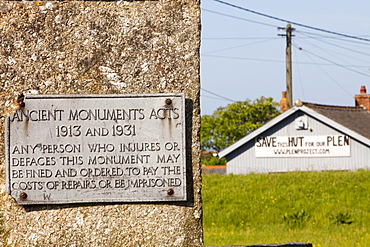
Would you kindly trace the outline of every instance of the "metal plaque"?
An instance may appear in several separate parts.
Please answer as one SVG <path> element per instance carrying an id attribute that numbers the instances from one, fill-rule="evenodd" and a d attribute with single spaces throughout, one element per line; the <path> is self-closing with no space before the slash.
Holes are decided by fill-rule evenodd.
<path id="1" fill-rule="evenodd" d="M 183 94 L 145 94 L 141 95 L 28 95 L 18 108 L 6 121 L 6 160 L 7 190 L 20 205 L 35 204 L 53 204 L 99 202 L 140 202 L 163 201 L 186 201 L 185 124 L 185 102 Z"/>

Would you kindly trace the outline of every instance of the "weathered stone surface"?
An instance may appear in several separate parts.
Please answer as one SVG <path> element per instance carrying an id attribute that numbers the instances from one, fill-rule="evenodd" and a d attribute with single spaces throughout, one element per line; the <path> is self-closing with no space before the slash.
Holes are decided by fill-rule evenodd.
<path id="1" fill-rule="evenodd" d="M 202 246 L 201 180 L 199 162 L 199 65 L 200 19 L 199 0 L 118 1 L 107 2 L 87 1 L 0 1 L 0 42 L 1 128 L 0 205 L 0 245 L 19 246 Z M 5 192 L 4 157 L 4 117 L 12 113 L 20 94 L 90 94 L 181 93 L 185 93 L 187 113 L 187 162 L 189 178 L 188 201 L 184 203 L 81 204 L 70 205 L 20 206 Z"/>

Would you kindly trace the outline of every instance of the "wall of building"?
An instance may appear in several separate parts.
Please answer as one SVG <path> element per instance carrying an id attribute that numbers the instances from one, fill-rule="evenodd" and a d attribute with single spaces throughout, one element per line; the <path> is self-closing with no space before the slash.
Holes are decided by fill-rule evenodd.
<path id="1" fill-rule="evenodd" d="M 1 112 L 0 126 L 2 130 L 0 136 L 1 159 L 0 172 L 0 246 L 202 246 L 202 220 L 199 132 L 200 121 L 199 110 L 199 89 L 200 5 L 199 0 L 145 0 L 143 1 L 0 1 L 0 80 L 1 92 L 0 96 Z M 189 198 L 186 202 L 170 203 L 122 203 L 24 206 L 20 206 L 5 192 L 4 135 L 4 120 L 13 110 L 19 96 L 26 93 L 37 94 L 107 94 L 184 93 L 186 100 L 186 112 L 188 187 Z"/>
<path id="2" fill-rule="evenodd" d="M 258 173 L 280 172 L 299 171 L 344 170 L 370 169 L 370 156 L 369 147 L 352 138 L 350 140 L 350 156 L 346 157 L 255 157 L 255 140 L 251 140 L 245 145 L 228 155 L 227 173 L 239 174 Z M 296 130 L 295 118 L 305 115 L 299 111 L 278 124 L 262 134 L 262 136 L 307 136 L 342 135 L 345 134 L 329 126 L 325 123 L 311 116 L 306 115 L 308 120 L 309 128 L 302 130 Z"/>
<path id="3" fill-rule="evenodd" d="M 213 166 L 202 166 L 202 174 L 205 175 L 217 174 L 224 175 L 226 174 L 226 165 L 217 165 Z"/>

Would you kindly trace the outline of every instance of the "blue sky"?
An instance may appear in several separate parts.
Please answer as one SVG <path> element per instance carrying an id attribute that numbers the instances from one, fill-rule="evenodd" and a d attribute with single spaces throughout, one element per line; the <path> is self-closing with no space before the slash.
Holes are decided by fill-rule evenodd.
<path id="1" fill-rule="evenodd" d="M 369 94 L 370 90 L 370 42 L 362 39 L 370 39 L 370 1 L 366 0 L 345 1 L 341 0 L 299 0 L 219 0 L 239 7 L 232 7 L 214 0 L 202 0 L 201 88 L 201 103 L 202 115 L 210 114 L 220 106 L 225 106 L 233 101 L 246 100 L 254 100 L 262 96 L 271 97 L 278 103 L 281 97 L 281 92 L 286 90 L 285 56 L 286 38 L 277 34 L 285 34 L 285 30 L 278 30 L 278 27 L 285 27 L 288 22 L 281 21 L 251 13 L 244 9 L 251 10 L 299 24 L 343 34 L 359 38 L 349 38 L 292 24 L 294 31 L 292 55 L 293 65 L 293 102 L 297 99 L 308 102 L 321 104 L 354 106 L 354 95 L 358 93 L 362 85 L 366 86 Z"/>

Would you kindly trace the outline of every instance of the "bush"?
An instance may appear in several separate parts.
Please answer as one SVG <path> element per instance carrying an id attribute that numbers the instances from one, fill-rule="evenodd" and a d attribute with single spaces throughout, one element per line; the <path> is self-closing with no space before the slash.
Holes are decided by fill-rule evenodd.
<path id="1" fill-rule="evenodd" d="M 221 159 L 217 157 L 211 156 L 210 157 L 206 157 L 201 159 L 201 164 L 204 166 L 209 166 L 222 165 L 226 165 L 226 160 L 225 158 L 221 158 Z"/>

